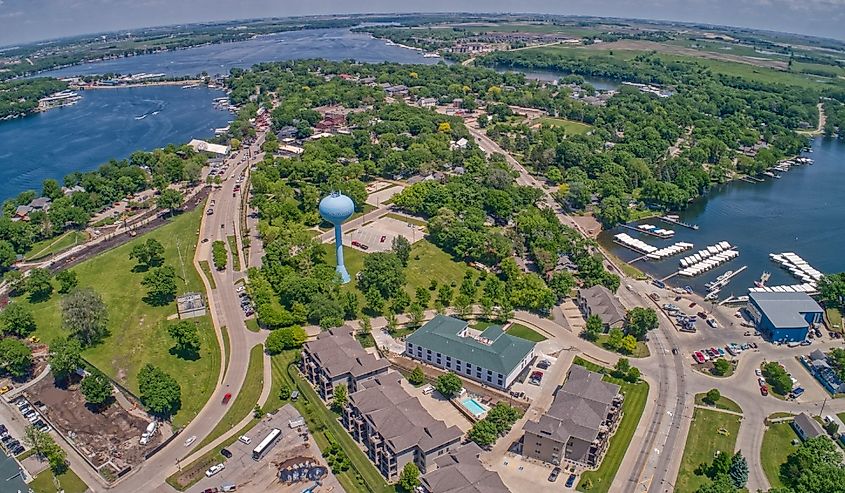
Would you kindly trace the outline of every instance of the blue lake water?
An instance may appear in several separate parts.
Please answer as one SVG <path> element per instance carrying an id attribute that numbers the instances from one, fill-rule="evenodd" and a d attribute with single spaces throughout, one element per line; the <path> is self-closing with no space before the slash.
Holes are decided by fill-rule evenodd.
<path id="1" fill-rule="evenodd" d="M 659 262 L 640 260 L 633 265 L 657 278 L 662 278 L 678 270 L 680 258 L 720 241 L 727 241 L 739 249 L 739 257 L 698 277 L 690 278 L 677 276 L 666 282 L 672 285 L 690 285 L 699 292 L 704 292 L 704 283 L 729 270 L 736 270 L 743 266 L 749 267 L 736 277 L 721 292 L 723 298 L 731 294 L 742 295 L 765 270 L 772 274 L 769 285 L 799 283 L 791 275 L 769 259 L 769 253 L 794 252 L 820 271 L 827 273 L 845 271 L 845 258 L 842 241 L 845 230 L 845 202 L 842 198 L 842 186 L 845 181 L 845 143 L 830 139 L 818 138 L 813 141 L 813 152 L 805 155 L 814 159 L 816 164 L 792 168 L 777 179 L 766 177 L 764 183 L 733 182 L 713 188 L 707 196 L 696 201 L 686 210 L 679 213 L 683 221 L 699 225 L 700 229 L 696 231 L 654 219 L 638 221 L 677 231 L 674 239 L 664 240 L 618 228 L 602 233 L 599 241 L 622 259 L 629 260 L 641 256 L 612 242 L 612 235 L 624 231 L 654 246 L 661 247 L 680 241 L 694 243 L 694 249 Z"/>
<path id="2" fill-rule="evenodd" d="M 42 181 L 47 178 L 61 179 L 70 172 L 93 169 L 111 159 L 123 159 L 136 150 L 150 150 L 172 143 L 184 143 L 193 138 L 206 138 L 214 135 L 213 129 L 224 126 L 235 116 L 231 113 L 213 108 L 212 99 L 226 95 L 221 91 L 203 87 L 186 89 L 175 86 L 91 90 L 82 92 L 82 99 L 75 105 L 0 123 L 0 201 L 28 189 L 40 190 Z"/>

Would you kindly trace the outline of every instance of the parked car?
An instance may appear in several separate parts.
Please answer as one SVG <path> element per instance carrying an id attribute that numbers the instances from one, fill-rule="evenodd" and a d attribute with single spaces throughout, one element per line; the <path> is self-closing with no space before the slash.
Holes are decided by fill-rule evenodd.
<path id="1" fill-rule="evenodd" d="M 705 358 L 703 354 L 699 351 L 697 351 L 693 353 L 693 358 L 698 364 L 702 364 L 705 362 Z"/>
<path id="2" fill-rule="evenodd" d="M 761 369 L 757 368 L 756 370 L 755 368 L 755 375 L 758 377 L 762 377 L 762 373 Z"/>
<path id="3" fill-rule="evenodd" d="M 764 378 L 760 377 L 756 380 L 758 381 L 758 385 L 763 386 L 767 385 L 766 384 L 766 380 Z"/>
<path id="4" fill-rule="evenodd" d="M 241 435 L 238 440 L 243 443 L 249 445 L 251 442 L 251 438 L 245 435 Z"/>
<path id="5" fill-rule="evenodd" d="M 219 463 L 210 467 L 205 473 L 206 477 L 210 477 L 213 476 L 221 471 L 226 467 L 223 463 Z"/>
<path id="6" fill-rule="evenodd" d="M 556 481 L 561 471 L 561 467 L 555 467 L 551 472 L 548 478 L 548 482 L 552 482 Z"/>
<path id="7" fill-rule="evenodd" d="M 220 450 L 221 455 L 222 455 L 227 458 L 231 458 L 233 454 L 232 453 L 232 452 L 225 448 L 224 448 Z"/>
<path id="8" fill-rule="evenodd" d="M 575 485 L 576 475 L 574 474 L 570 474 L 566 481 L 565 485 L 567 488 L 571 488 Z"/>
<path id="9" fill-rule="evenodd" d="M 538 368 L 544 369 L 544 370 L 549 368 L 550 366 L 550 362 L 547 360 L 541 360 L 537 365 Z"/>
<path id="10" fill-rule="evenodd" d="M 768 394 L 768 387 L 764 385 L 760 387 L 760 391 L 762 396 L 767 396 Z"/>

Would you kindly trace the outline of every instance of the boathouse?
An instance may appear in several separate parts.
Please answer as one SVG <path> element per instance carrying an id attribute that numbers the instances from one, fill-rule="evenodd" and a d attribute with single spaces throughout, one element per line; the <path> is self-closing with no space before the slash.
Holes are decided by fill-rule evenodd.
<path id="1" fill-rule="evenodd" d="M 811 325 L 821 323 L 823 310 L 808 294 L 799 292 L 750 292 L 747 309 L 759 330 L 769 340 L 777 342 L 799 342 L 805 339 Z"/>

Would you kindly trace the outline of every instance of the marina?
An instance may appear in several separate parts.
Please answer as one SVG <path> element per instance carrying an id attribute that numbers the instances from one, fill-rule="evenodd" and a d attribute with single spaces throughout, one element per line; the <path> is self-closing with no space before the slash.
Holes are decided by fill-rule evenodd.
<path id="1" fill-rule="evenodd" d="M 623 223 L 621 226 L 635 231 L 652 236 L 663 239 L 667 239 L 673 237 L 676 231 L 672 230 L 662 229 L 650 224 L 642 224 L 635 226 L 628 225 Z"/>
<path id="2" fill-rule="evenodd" d="M 691 224 L 681 221 L 678 215 L 665 215 L 658 218 L 664 221 L 673 224 L 678 225 L 694 230 L 698 230 L 700 226 Z"/>

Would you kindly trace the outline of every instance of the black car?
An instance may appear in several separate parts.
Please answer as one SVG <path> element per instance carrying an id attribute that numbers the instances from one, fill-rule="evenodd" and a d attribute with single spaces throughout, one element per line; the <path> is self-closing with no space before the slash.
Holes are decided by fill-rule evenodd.
<path id="1" fill-rule="evenodd" d="M 552 482 L 556 481 L 561 471 L 561 467 L 555 467 L 550 474 L 547 481 Z"/>
<path id="2" fill-rule="evenodd" d="M 227 458 L 231 458 L 233 454 L 232 453 L 232 452 L 225 448 L 224 448 L 220 450 L 221 455 L 222 455 Z"/>
<path id="3" fill-rule="evenodd" d="M 672 352 L 673 355 L 677 355 L 678 353 L 678 348 L 674 348 L 673 347 Z"/>
<path id="4" fill-rule="evenodd" d="M 12 454 L 16 456 L 19 455 L 25 451 L 25 449 L 23 446 L 19 445 L 18 446 L 12 449 Z"/>
<path id="5" fill-rule="evenodd" d="M 4 424 L 0 424 L 0 432 L 6 432 L 8 431 L 6 426 Z"/>

